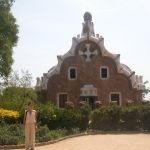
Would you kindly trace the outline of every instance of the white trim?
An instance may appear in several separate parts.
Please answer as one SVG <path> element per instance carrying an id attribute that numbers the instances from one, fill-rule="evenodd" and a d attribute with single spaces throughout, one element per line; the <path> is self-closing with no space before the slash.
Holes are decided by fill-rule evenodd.
<path id="1" fill-rule="evenodd" d="M 68 95 L 67 96 L 67 101 L 69 101 L 68 94 L 69 93 L 61 92 L 59 94 L 58 92 L 56 97 L 57 101 L 57 104 L 56 104 L 59 109 L 65 109 L 63 108 L 59 108 L 59 95 L 64 94 Z"/>
<path id="2" fill-rule="evenodd" d="M 146 89 L 143 82 L 139 83 L 136 79 L 136 77 L 135 73 L 131 70 L 126 69 L 120 62 L 120 55 L 118 54 L 114 54 L 109 52 L 104 46 L 104 38 L 102 37 L 99 38 L 91 35 L 91 34 L 86 33 L 87 34 L 83 34 L 85 35 L 77 38 L 75 37 L 72 38 L 72 45 L 69 51 L 63 55 L 62 56 L 58 56 L 58 63 L 52 70 L 47 73 L 42 74 L 44 75 L 43 84 L 42 82 L 39 86 L 35 86 L 35 88 L 37 91 L 42 89 L 47 90 L 47 86 L 49 78 L 56 74 L 60 74 L 60 69 L 64 60 L 69 57 L 71 56 L 75 56 L 75 50 L 77 45 L 82 42 L 88 40 L 93 42 L 97 44 L 98 44 L 99 48 L 100 48 L 102 53 L 102 57 L 104 57 L 106 56 L 113 59 L 117 67 L 117 72 L 125 75 L 130 79 L 132 86 L 133 89 L 142 90 Z"/>
<path id="3" fill-rule="evenodd" d="M 85 86 L 80 89 L 81 93 L 80 96 L 97 96 L 97 88 L 96 88 L 92 85 L 83 85 Z"/>
<path id="4" fill-rule="evenodd" d="M 118 106 L 122 106 L 122 101 L 121 92 L 110 92 L 109 97 L 109 105 L 111 101 L 111 94 L 119 94 L 119 103 L 120 105 Z"/>
<path id="5" fill-rule="evenodd" d="M 100 78 L 104 80 L 108 79 L 110 75 L 109 74 L 109 68 L 106 66 L 101 66 L 100 69 Z M 101 69 L 104 69 L 102 68 L 107 69 L 107 78 L 102 78 L 102 73 Z"/>
<path id="6" fill-rule="evenodd" d="M 77 78 L 77 68 L 75 66 L 71 66 L 70 68 L 69 66 L 68 73 L 68 79 L 71 80 L 76 80 Z M 75 69 L 75 74 L 76 78 L 71 79 L 70 76 L 70 69 Z"/>

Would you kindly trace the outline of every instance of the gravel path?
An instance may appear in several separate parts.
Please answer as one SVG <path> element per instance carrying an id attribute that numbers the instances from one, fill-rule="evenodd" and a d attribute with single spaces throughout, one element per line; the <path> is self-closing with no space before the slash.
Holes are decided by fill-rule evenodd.
<path id="1" fill-rule="evenodd" d="M 127 133 L 121 134 L 116 133 L 112 134 L 106 134 L 90 135 L 77 137 L 64 140 L 57 143 L 52 144 L 43 146 L 36 147 L 35 150 L 150 150 L 150 133 L 145 134 L 141 133 L 137 133 L 125 134 Z M 24 149 L 19 149 L 22 150 Z"/>

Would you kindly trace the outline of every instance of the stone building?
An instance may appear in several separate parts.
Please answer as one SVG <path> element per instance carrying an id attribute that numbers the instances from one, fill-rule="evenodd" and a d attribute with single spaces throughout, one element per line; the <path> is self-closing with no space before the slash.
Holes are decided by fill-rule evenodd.
<path id="1" fill-rule="evenodd" d="M 118 105 L 122 106 L 126 106 L 126 102 L 129 100 L 133 101 L 135 104 L 140 105 L 142 100 L 142 93 L 145 87 L 142 80 L 142 76 L 135 75 L 135 72 L 130 69 L 129 67 L 124 64 L 120 63 L 120 54 L 114 54 L 108 51 L 104 46 L 104 38 L 98 34 L 95 35 L 94 29 L 94 25 L 92 21 L 92 16 L 88 11 L 84 15 L 84 21 L 82 29 L 82 34 L 72 38 L 72 45 L 69 51 L 65 54 L 61 56 L 57 56 L 58 60 L 58 64 L 50 69 L 48 72 L 43 74 L 43 77 L 37 79 L 37 83 L 35 87 L 38 96 L 38 100 L 42 102 L 48 101 L 52 101 L 58 108 L 65 108 L 65 102 L 69 101 L 73 102 L 75 109 L 79 109 L 79 102 L 86 101 L 93 110 L 94 101 L 99 101 L 104 105 L 110 105 L 111 102 L 116 101 Z"/>

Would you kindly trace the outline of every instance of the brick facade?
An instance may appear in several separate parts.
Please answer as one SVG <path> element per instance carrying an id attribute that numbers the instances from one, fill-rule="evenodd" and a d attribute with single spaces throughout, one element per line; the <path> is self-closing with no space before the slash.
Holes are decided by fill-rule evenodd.
<path id="1" fill-rule="evenodd" d="M 76 46 L 75 51 L 75 55 L 73 56 L 67 57 L 63 62 L 60 69 L 60 74 L 55 74 L 49 78 L 47 85 L 47 89 L 48 90 L 44 91 L 37 92 L 38 96 L 38 100 L 43 102 L 47 100 L 47 101 L 51 101 L 56 105 L 58 105 L 58 95 L 61 93 L 66 93 L 69 101 L 73 102 L 74 106 L 75 109 L 79 109 L 79 104 L 81 91 L 79 90 L 86 85 L 93 85 L 96 89 L 97 87 L 97 100 L 101 101 L 103 105 L 110 105 L 110 94 L 113 93 L 119 93 L 120 95 L 121 106 L 125 106 L 126 104 L 126 100 L 130 100 L 134 101 L 135 104 L 140 105 L 142 100 L 142 90 L 133 89 L 129 77 L 123 74 L 117 72 L 117 68 L 116 64 L 112 58 L 106 56 L 102 56 L 102 53 L 100 48 L 99 45 L 91 41 L 87 40 L 82 42 L 81 42 Z M 79 50 L 83 51 L 86 47 L 85 44 L 90 44 L 90 48 L 93 50 L 97 50 L 98 53 L 91 58 L 91 61 L 86 61 L 84 60 L 86 59 L 79 55 Z M 75 67 L 77 71 L 77 78 L 74 80 L 69 80 L 68 76 L 68 72 L 70 67 Z M 100 67 L 104 67 L 103 66 L 108 68 L 109 72 L 109 78 L 107 79 L 101 79 L 100 76 Z"/>

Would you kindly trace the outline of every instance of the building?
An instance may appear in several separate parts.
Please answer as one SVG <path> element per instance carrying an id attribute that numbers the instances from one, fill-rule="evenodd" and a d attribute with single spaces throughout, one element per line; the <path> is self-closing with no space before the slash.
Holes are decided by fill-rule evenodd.
<path id="1" fill-rule="evenodd" d="M 135 72 L 130 69 L 129 67 L 124 64 L 120 63 L 120 54 L 114 54 L 108 51 L 104 46 L 104 38 L 98 34 L 95 35 L 94 29 L 94 25 L 92 21 L 92 16 L 88 11 L 84 15 L 84 21 L 82 29 L 82 34 L 72 38 L 72 45 L 69 51 L 65 54 L 61 56 L 57 56 L 58 60 L 58 64 L 50 69 L 48 72 L 43 74 L 43 77 L 37 79 L 37 83 L 35 87 L 38 96 L 38 100 L 42 102 L 48 101 L 52 101 L 59 108 L 65 108 L 65 102 L 69 101 L 73 102 L 75 109 L 79 109 L 79 102 L 86 101 L 93 110 L 94 101 L 99 101 L 104 105 L 110 105 L 111 101 L 116 101 L 118 105 L 122 106 L 126 106 L 126 102 L 131 99 L 135 104 L 140 105 L 142 101 L 142 93 L 145 87 L 142 80 L 143 77 L 135 75 Z"/>

